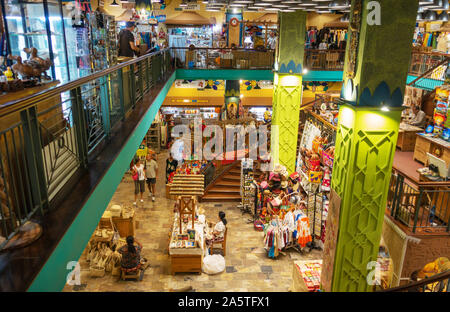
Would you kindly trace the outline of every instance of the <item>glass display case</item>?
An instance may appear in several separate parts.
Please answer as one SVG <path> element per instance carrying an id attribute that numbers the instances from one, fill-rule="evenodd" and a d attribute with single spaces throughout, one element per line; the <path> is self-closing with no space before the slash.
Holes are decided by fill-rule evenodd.
<path id="1" fill-rule="evenodd" d="M 57 0 L 32 1 L 20 0 L 1 0 L 2 9 L 3 11 L 5 28 L 8 34 L 7 39 L 9 54 L 19 56 L 24 60 L 28 59 L 28 54 L 22 49 L 34 47 L 38 50 L 38 56 L 45 59 L 50 58 L 53 64 L 46 74 L 62 82 L 70 81 L 70 77 L 68 69 L 68 60 L 66 51 L 65 38 L 61 1 Z"/>

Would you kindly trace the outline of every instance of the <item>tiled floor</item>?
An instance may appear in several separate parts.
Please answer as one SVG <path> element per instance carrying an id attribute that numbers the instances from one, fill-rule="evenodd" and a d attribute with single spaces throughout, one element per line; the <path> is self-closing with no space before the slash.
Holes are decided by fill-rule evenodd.
<path id="1" fill-rule="evenodd" d="M 248 215 L 244 215 L 236 208 L 236 204 L 224 203 L 200 203 L 204 207 L 207 220 L 216 221 L 219 210 L 225 211 L 228 222 L 227 253 L 225 258 L 226 262 L 226 269 L 223 273 L 216 275 L 179 273 L 174 276 L 170 274 L 168 250 L 168 234 L 171 230 L 173 214 L 173 201 L 165 198 L 164 182 L 165 154 L 161 153 L 158 157 L 159 170 L 157 182 L 157 197 L 154 203 L 145 193 L 144 204 L 139 203 L 136 213 L 139 226 L 136 232 L 136 239 L 143 244 L 143 256 L 150 260 L 150 268 L 146 270 L 143 280 L 138 282 L 132 280 L 122 281 L 108 273 L 103 278 L 95 278 L 89 277 L 89 267 L 82 255 L 80 260 L 81 268 L 81 286 L 66 286 L 63 291 L 155 291 L 159 292 L 191 286 L 194 291 L 216 291 L 220 292 L 247 291 L 263 292 L 278 291 L 288 291 L 292 283 L 292 264 L 293 260 L 312 259 L 321 259 L 322 252 L 316 250 L 302 255 L 295 251 L 288 251 L 285 256 L 281 255 L 275 260 L 268 258 L 266 252 L 263 248 L 263 233 L 255 231 L 252 224 L 247 223 Z M 134 187 L 130 176 L 126 176 L 118 188 L 110 204 L 117 203 L 132 203 Z"/>

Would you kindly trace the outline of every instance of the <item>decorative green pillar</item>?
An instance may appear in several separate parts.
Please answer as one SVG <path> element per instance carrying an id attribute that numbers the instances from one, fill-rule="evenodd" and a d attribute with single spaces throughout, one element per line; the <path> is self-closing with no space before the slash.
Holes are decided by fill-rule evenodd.
<path id="1" fill-rule="evenodd" d="M 239 117 L 240 101 L 240 84 L 239 80 L 226 80 L 225 83 L 225 103 L 226 119 L 232 119 L 237 118 Z"/>
<path id="2" fill-rule="evenodd" d="M 289 172 L 295 171 L 295 166 L 297 154 L 297 148 L 299 117 L 302 94 L 302 81 L 304 50 L 306 30 L 306 13 L 302 11 L 294 12 L 279 12 L 280 32 L 275 67 L 274 82 L 273 105 L 272 121 L 271 142 L 271 147 L 279 146 L 279 149 L 271 148 L 272 158 L 275 164 L 279 163 L 285 166 Z"/>
<path id="3" fill-rule="evenodd" d="M 372 291 L 369 274 L 373 269 L 369 263 L 376 260 L 379 246 L 388 190 L 401 115 L 401 109 L 411 54 L 412 41 L 418 6 L 418 0 L 403 1 L 393 0 L 372 1 L 366 0 L 353 0 L 344 72 L 344 82 L 341 95 L 342 104 L 340 108 L 332 182 L 332 186 L 341 199 L 339 230 L 333 268 L 332 291 Z"/>

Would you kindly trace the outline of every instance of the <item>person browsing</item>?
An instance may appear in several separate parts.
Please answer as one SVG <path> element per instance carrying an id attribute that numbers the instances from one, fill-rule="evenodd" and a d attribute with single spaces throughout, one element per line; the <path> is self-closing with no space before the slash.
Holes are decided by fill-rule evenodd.
<path id="1" fill-rule="evenodd" d="M 135 23 L 131 21 L 130 21 L 126 23 L 126 28 L 120 31 L 119 36 L 119 49 L 118 56 L 129 57 L 133 57 L 134 55 L 134 51 L 137 55 L 139 52 L 139 48 L 135 46 L 135 39 L 133 33 L 133 32 L 135 28 Z"/>
<path id="2" fill-rule="evenodd" d="M 152 198 L 153 203 L 155 200 L 156 179 L 158 172 L 158 165 L 155 159 L 155 155 L 153 153 L 147 155 L 146 169 L 147 185 L 150 193 L 149 197 L 151 194 Z"/>
<path id="3" fill-rule="evenodd" d="M 425 128 L 426 124 L 426 116 L 425 112 L 422 111 L 418 105 L 414 105 L 412 108 L 413 117 L 411 121 L 410 122 L 411 125 L 416 126 L 421 128 Z"/>

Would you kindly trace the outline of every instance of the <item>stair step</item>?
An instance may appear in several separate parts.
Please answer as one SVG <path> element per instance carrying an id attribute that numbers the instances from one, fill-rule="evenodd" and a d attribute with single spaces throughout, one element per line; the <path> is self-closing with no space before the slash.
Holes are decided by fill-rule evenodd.
<path id="1" fill-rule="evenodd" d="M 214 193 L 227 193 L 236 194 L 240 194 L 240 188 L 235 188 L 219 187 L 213 187 L 212 189 L 208 190 L 207 194 Z"/>
<path id="2" fill-rule="evenodd" d="M 233 182 L 229 181 L 219 181 L 212 187 L 214 188 L 218 187 L 236 189 L 234 188 L 240 189 L 240 183 Z"/>
<path id="3" fill-rule="evenodd" d="M 222 177 L 222 180 L 225 181 L 238 181 L 240 184 L 240 176 L 239 176 L 226 175 Z"/>
<path id="4" fill-rule="evenodd" d="M 206 195 L 202 197 L 202 201 L 216 201 L 221 202 L 219 201 L 226 202 L 238 202 L 241 200 L 241 196 L 239 195 Z"/>

